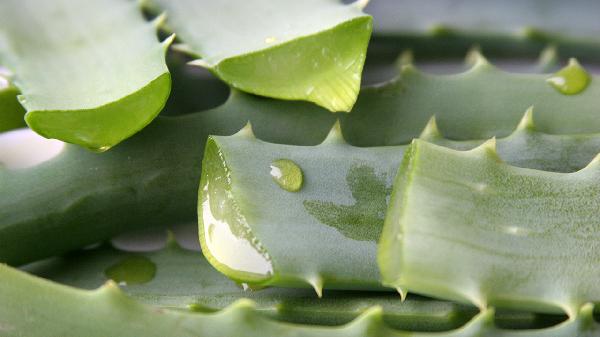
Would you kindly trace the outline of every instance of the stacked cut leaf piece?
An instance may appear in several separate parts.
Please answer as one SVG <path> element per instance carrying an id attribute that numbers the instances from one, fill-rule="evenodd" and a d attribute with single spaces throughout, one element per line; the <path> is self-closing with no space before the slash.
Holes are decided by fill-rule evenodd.
<path id="1" fill-rule="evenodd" d="M 596 22 L 585 23 L 597 5 L 581 0 L 567 8 L 564 3 L 540 1 L 495 3 L 466 1 L 455 19 L 447 17 L 446 2 L 390 1 L 381 5 L 335 1 L 146 0 L 139 5 L 125 0 L 95 0 L 80 4 L 63 1 L 6 1 L 0 4 L 0 57 L 0 74 L 0 131 L 0 156 L 0 263 L 0 296 L 0 336 L 553 336 L 599 336 L 594 314 L 600 295 L 598 263 L 600 191 L 600 81 L 570 55 L 592 63 L 599 54 Z M 194 91 L 198 74 L 178 74 L 183 53 L 194 71 L 201 65 L 232 88 L 227 102 L 210 110 L 185 114 L 161 109 L 195 105 L 175 100 Z M 376 63 L 408 47 L 389 72 L 395 79 L 375 86 L 359 88 L 372 26 L 374 38 L 367 60 Z M 414 67 L 410 55 L 427 58 L 453 57 L 470 49 L 466 71 L 450 75 L 432 75 Z M 540 62 L 527 73 L 507 72 L 493 65 L 479 52 L 476 43 L 495 57 L 541 53 Z M 133 230 L 160 234 L 152 249 L 127 248 L 116 235 Z M 581 22 L 565 30 L 564 12 L 581 14 Z M 538 16 L 541 9 L 553 21 Z"/>

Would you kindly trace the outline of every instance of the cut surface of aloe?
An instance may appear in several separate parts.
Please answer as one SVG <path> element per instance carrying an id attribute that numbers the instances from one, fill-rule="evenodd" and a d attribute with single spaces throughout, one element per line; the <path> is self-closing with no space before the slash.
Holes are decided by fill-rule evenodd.
<path id="1" fill-rule="evenodd" d="M 391 190 L 391 182 L 406 148 L 401 146 L 358 148 L 345 143 L 338 127 L 334 127 L 327 139 L 318 146 L 296 146 L 272 144 L 257 140 L 247 127 L 234 136 L 209 138 L 206 148 L 199 194 L 198 215 L 201 246 L 209 261 L 219 270 L 234 280 L 253 284 L 301 287 L 313 287 L 320 296 L 323 289 L 381 289 L 379 273 L 375 266 L 376 242 L 379 238 Z M 588 163 L 600 149 L 599 135 L 563 136 L 544 134 L 534 130 L 531 110 L 528 110 L 518 127 L 511 135 L 498 141 L 500 153 L 510 162 L 520 166 L 564 172 L 580 169 Z M 453 148 L 474 148 L 483 141 L 451 141 L 443 138 L 432 120 L 422 134 L 423 138 Z M 298 190 L 285 189 L 274 179 L 296 174 L 299 169 L 301 173 L 302 184 Z M 273 164 L 285 159 L 298 167 L 292 171 Z"/>
<path id="2" fill-rule="evenodd" d="M 242 285 L 237 285 L 217 271 L 204 259 L 201 252 L 181 248 L 173 241 L 169 241 L 164 249 L 148 252 L 130 252 L 117 249 L 107 245 L 65 256 L 35 263 L 24 268 L 29 272 L 69 286 L 86 289 L 95 289 L 111 279 L 121 285 L 121 290 L 129 296 L 141 302 L 167 308 L 177 308 L 203 312 L 215 312 L 223 309 L 242 298 L 249 298 L 255 302 L 257 311 L 264 315 L 279 320 L 304 324 L 339 325 L 350 322 L 371 307 L 377 305 L 382 307 L 384 322 L 397 329 L 439 331 L 457 328 L 464 324 L 478 312 L 477 308 L 444 301 L 438 301 L 415 296 L 407 298 L 404 302 L 400 302 L 397 295 L 388 293 L 331 292 L 327 298 L 318 299 L 311 290 L 299 289 L 272 288 L 259 290 L 242 290 Z M 524 313 L 505 320 L 507 324 L 519 319 L 532 324 L 540 320 L 535 315 Z M 150 273 L 145 264 L 155 266 L 154 273 Z M 121 274 L 113 273 L 119 267 Z"/>
<path id="3" fill-rule="evenodd" d="M 148 5 L 158 11 L 165 11 L 167 15 L 167 29 L 176 33 L 183 43 L 180 48 L 201 59 L 192 63 L 206 67 L 233 87 L 250 93 L 282 99 L 303 100 L 311 101 L 332 111 L 350 111 L 359 92 L 361 75 L 372 25 L 370 16 L 364 14 L 358 4 L 346 5 L 337 0 L 279 1 L 260 0 L 251 2 L 240 0 L 215 1 L 205 0 L 150 0 Z"/>
<path id="4" fill-rule="evenodd" d="M 597 158 L 579 171 L 568 173 L 558 173 L 515 167 L 503 162 L 491 140 L 472 150 L 462 152 L 431 144 L 421 140 L 415 140 L 407 152 L 395 182 L 379 250 L 379 263 L 385 284 L 407 290 L 442 298 L 471 302 L 481 308 L 491 306 L 528 308 L 534 310 L 563 311 L 574 317 L 585 303 L 599 300 L 600 292 L 596 277 L 599 273 L 597 233 L 599 225 L 597 220 L 600 168 Z"/>
<path id="5" fill-rule="evenodd" d="M 169 40 L 162 44 L 157 41 L 154 25 L 144 20 L 134 2 L 114 0 L 95 0 L 84 3 L 74 3 L 67 1 L 7 0 L 0 3 L 0 58 L 5 66 L 15 74 L 14 84 L 22 91 L 19 100 L 27 112 L 25 118 L 28 125 L 35 131 L 48 138 L 54 138 L 100 151 L 106 150 L 132 135 L 148 124 L 161 110 L 169 94 L 171 82 L 164 56 Z"/>

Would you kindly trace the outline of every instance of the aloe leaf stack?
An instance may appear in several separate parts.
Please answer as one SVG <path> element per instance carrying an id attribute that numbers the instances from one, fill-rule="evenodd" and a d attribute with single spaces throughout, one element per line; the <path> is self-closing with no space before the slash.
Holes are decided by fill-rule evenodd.
<path id="1" fill-rule="evenodd" d="M 0 336 L 273 336 L 564 337 L 600 335 L 595 315 L 600 294 L 598 258 L 600 146 L 600 89 L 595 71 L 600 51 L 595 3 L 588 1 L 431 1 L 311 1 L 101 0 L 73 3 L 62 0 L 7 0 L 0 5 Z M 455 62 L 457 56 L 467 55 L 452 75 L 427 73 Z M 363 80 L 383 69 L 391 80 L 366 87 Z M 524 62 L 520 72 L 503 69 L 507 61 Z"/>

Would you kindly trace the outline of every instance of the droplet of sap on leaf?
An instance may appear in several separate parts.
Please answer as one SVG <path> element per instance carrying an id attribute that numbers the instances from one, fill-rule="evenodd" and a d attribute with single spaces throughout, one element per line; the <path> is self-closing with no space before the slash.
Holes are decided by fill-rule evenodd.
<path id="1" fill-rule="evenodd" d="M 283 189 L 290 192 L 296 192 L 300 190 L 302 186 L 303 182 L 303 173 L 300 167 L 296 163 L 291 160 L 287 159 L 280 159 L 272 162 L 270 166 L 271 169 L 270 174 L 274 181 Z"/>
<path id="2" fill-rule="evenodd" d="M 569 60 L 568 65 L 556 72 L 551 77 L 547 79 L 547 82 L 559 92 L 566 95 L 575 95 L 585 90 L 588 86 L 591 79 L 589 73 L 573 58 Z"/>
<path id="3" fill-rule="evenodd" d="M 134 284 L 143 284 L 152 280 L 156 273 L 156 266 L 152 261 L 145 257 L 141 256 L 129 256 L 114 264 L 106 269 L 105 272 L 106 277 L 111 279 L 119 284 L 125 284 L 129 285 Z"/>

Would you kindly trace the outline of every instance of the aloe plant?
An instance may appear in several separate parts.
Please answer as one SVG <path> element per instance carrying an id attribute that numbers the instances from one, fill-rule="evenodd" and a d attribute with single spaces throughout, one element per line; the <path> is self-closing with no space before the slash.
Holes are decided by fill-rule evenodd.
<path id="1" fill-rule="evenodd" d="M 15 74 L 14 84 L 22 91 L 18 99 L 26 110 L 25 120 L 32 129 L 48 138 L 55 138 L 99 151 L 105 151 L 143 128 L 157 115 L 164 105 L 170 91 L 171 79 L 163 57 L 171 39 L 157 43 L 154 24 L 145 22 L 134 3 L 116 0 L 97 0 L 74 4 L 69 1 L 22 1 L 10 0 L 0 3 L 0 61 Z"/>
<path id="2" fill-rule="evenodd" d="M 213 266 L 234 280 L 262 286 L 271 285 L 298 287 L 313 287 L 320 297 L 324 288 L 381 290 L 379 273 L 375 264 L 376 246 L 381 230 L 393 179 L 406 146 L 357 148 L 345 143 L 337 124 L 324 142 L 317 146 L 296 146 L 272 144 L 255 139 L 248 126 L 233 137 L 210 137 L 206 146 L 198 200 L 199 235 L 203 251 Z M 599 135 L 565 136 L 550 135 L 536 131 L 533 125 L 532 110 L 528 110 L 516 130 L 509 136 L 498 141 L 501 154 L 509 162 L 524 167 L 565 172 L 576 170 L 586 165 L 600 149 Z M 433 118 L 421 135 L 425 139 L 453 148 L 474 148 L 481 141 L 452 141 L 442 138 Z M 300 187 L 292 189 L 286 188 L 289 184 Z M 288 165 L 280 165 L 283 159 Z"/>
<path id="3" fill-rule="evenodd" d="M 445 298 L 472 302 L 481 308 L 491 305 L 510 306 L 540 310 L 562 310 L 574 317 L 586 302 L 598 300 L 598 288 L 593 275 L 597 274 L 595 230 L 598 160 L 594 159 L 585 167 L 573 173 L 557 173 L 514 167 L 503 162 L 496 151 L 493 139 L 468 152 L 455 151 L 415 139 L 405 158 L 396 181 L 381 243 L 379 261 L 385 283 L 396 287 Z"/>
<path id="4" fill-rule="evenodd" d="M 363 1 L 346 6 L 337 0 L 283 1 L 272 2 L 267 0 L 247 2 L 238 0 L 217 1 L 180 0 L 176 1 L 148 0 L 144 4 L 156 12 L 164 10 L 167 16 L 166 29 L 177 33 L 182 42 L 177 48 L 199 58 L 191 63 L 207 68 L 233 87 L 251 93 L 277 98 L 311 101 L 332 111 L 351 111 L 359 91 L 361 74 L 372 27 L 372 18 L 361 11 Z"/>
<path id="5" fill-rule="evenodd" d="M 194 220 L 196 184 L 200 177 L 200 164 L 205 138 L 210 134 L 231 135 L 250 120 L 258 137 L 268 142 L 314 146 L 324 139 L 335 120 L 335 116 L 311 104 L 259 98 L 235 92 L 230 100 L 221 107 L 172 119 L 158 119 L 142 132 L 112 151 L 101 156 L 80 150 L 73 146 L 66 146 L 56 158 L 27 169 L 0 169 L 0 177 L 5 193 L 14 197 L 0 199 L 0 214 L 5 220 L 0 226 L 0 255 L 0 261 L 18 265 L 106 239 L 125 230 Z M 441 129 L 449 139 L 482 139 L 490 135 L 509 134 L 503 130 L 516 127 L 528 102 L 537 103 L 536 123 L 541 131 L 559 133 L 600 129 L 596 117 L 598 81 L 593 77 L 583 92 L 575 95 L 563 95 L 545 81 L 550 75 L 528 74 L 510 74 L 494 69 L 479 56 L 474 68 L 465 74 L 450 76 L 433 76 L 407 71 L 396 81 L 379 88 L 365 88 L 353 113 L 341 117 L 344 136 L 350 144 L 363 146 L 403 144 L 420 133 L 434 112 Z M 467 94 L 481 97 L 467 102 L 457 98 Z M 486 106 L 503 97 L 506 101 L 500 107 Z M 63 191 L 66 199 L 57 199 L 50 192 Z M 63 240 L 64 229 L 74 234 L 72 240 Z M 578 104 L 579 109 L 567 115 L 571 104 Z M 28 242 L 36 242 L 36 249 L 29 249 Z M 427 94 L 433 90 L 440 93 L 432 98 Z M 476 107 L 486 107 L 486 116 Z M 94 172 L 96 179 L 89 179 L 90 172 Z"/>

